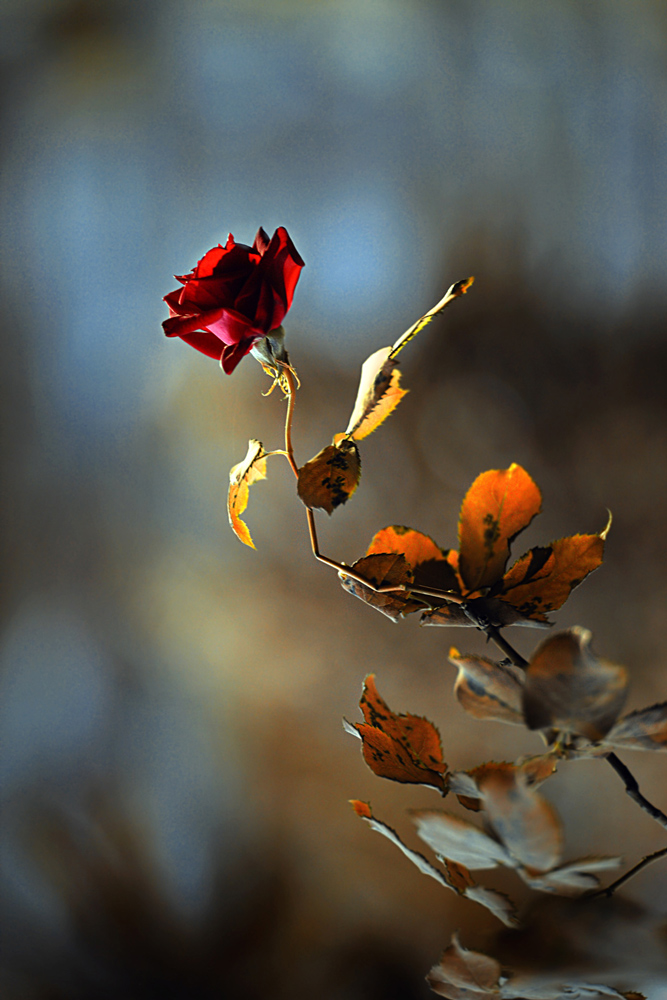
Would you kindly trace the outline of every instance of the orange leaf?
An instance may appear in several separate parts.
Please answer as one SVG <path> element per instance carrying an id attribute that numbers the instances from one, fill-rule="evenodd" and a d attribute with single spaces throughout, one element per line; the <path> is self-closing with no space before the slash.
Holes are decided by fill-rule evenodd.
<path id="1" fill-rule="evenodd" d="M 228 513 L 230 525 L 239 539 L 246 545 L 255 548 L 247 525 L 241 520 L 241 516 L 248 506 L 249 486 L 259 480 L 266 478 L 266 459 L 262 444 L 258 440 L 250 439 L 248 450 L 243 461 L 232 468 L 229 475 L 230 483 L 228 495 Z"/>
<path id="2" fill-rule="evenodd" d="M 415 586 L 422 586 L 444 590 L 461 591 L 456 571 L 456 553 L 441 549 L 430 537 L 414 529 L 398 525 L 391 525 L 377 532 L 373 538 L 367 551 L 367 555 L 386 553 L 399 553 L 403 555 L 414 575 Z"/>
<path id="3" fill-rule="evenodd" d="M 459 523 L 459 569 L 466 588 L 470 592 L 492 586 L 502 577 L 510 554 L 510 544 L 517 534 L 526 528 L 541 507 L 541 493 L 531 478 L 519 465 L 513 464 L 507 470 L 492 470 L 481 474 L 471 486 L 463 501 Z"/>
<path id="4" fill-rule="evenodd" d="M 628 682 L 627 671 L 622 667 L 596 657 L 590 649 L 591 633 L 584 628 L 576 627 L 549 637 L 538 647 L 527 669 L 523 697 L 524 715 L 529 729 L 553 728 L 582 735 L 593 741 L 601 740 L 616 721 L 626 697 Z"/>
<path id="5" fill-rule="evenodd" d="M 341 570 L 338 575 L 343 589 L 357 597 L 395 621 L 407 614 L 423 608 L 424 602 L 411 598 L 409 590 L 403 591 L 399 590 L 380 593 L 360 583 Z M 354 563 L 350 569 L 370 582 L 374 587 L 379 588 L 403 585 L 407 587 L 413 583 L 413 575 L 403 555 L 394 553 L 369 555 Z"/>
<path id="6" fill-rule="evenodd" d="M 366 723 L 353 726 L 363 741 L 363 755 L 368 766 L 379 776 L 405 783 L 428 784 L 446 793 L 445 774 L 447 767 L 443 760 L 439 734 L 435 726 L 424 718 L 408 714 L 397 714 L 391 711 L 377 691 L 373 674 L 366 678 L 360 704 Z"/>
<path id="7" fill-rule="evenodd" d="M 358 450 L 352 441 L 344 437 L 323 449 L 299 470 L 297 489 L 298 495 L 307 508 L 323 508 L 331 515 L 335 508 L 345 503 L 357 488 L 360 477 L 360 459 Z"/>
<path id="8" fill-rule="evenodd" d="M 396 407 L 407 393 L 399 384 L 401 375 L 396 363 L 391 357 L 392 347 L 386 347 L 377 351 L 366 360 L 362 366 L 359 386 L 356 401 L 344 435 L 359 442 L 377 428 Z"/>
<path id="9" fill-rule="evenodd" d="M 547 546 L 532 549 L 520 558 L 505 575 L 497 595 L 518 610 L 522 616 L 545 622 L 547 613 L 559 609 L 572 592 L 591 572 L 599 567 L 603 561 L 604 545 L 612 519 L 600 534 L 576 535 L 560 539 Z"/>

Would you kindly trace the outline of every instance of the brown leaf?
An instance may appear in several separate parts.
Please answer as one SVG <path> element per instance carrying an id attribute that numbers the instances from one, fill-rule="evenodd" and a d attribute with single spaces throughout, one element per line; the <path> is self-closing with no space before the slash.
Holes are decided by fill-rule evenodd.
<path id="1" fill-rule="evenodd" d="M 616 868 L 623 862 L 621 857 L 588 857 L 575 860 L 543 873 L 535 873 L 529 870 L 520 868 L 519 872 L 524 880 L 531 888 L 541 891 L 568 896 L 575 896 L 585 891 L 596 889 L 600 883 L 595 872 L 604 871 Z"/>
<path id="2" fill-rule="evenodd" d="M 460 584 L 456 573 L 457 554 L 448 550 L 443 550 L 427 535 L 408 527 L 397 525 L 393 525 L 376 532 L 365 555 L 388 553 L 395 553 L 403 555 L 413 573 L 415 586 L 423 586 L 460 592 Z"/>
<path id="3" fill-rule="evenodd" d="M 577 627 L 549 637 L 538 647 L 526 671 L 526 680 L 523 695 L 524 714 L 528 727 L 532 729 L 551 728 L 582 735 L 593 741 L 601 740 L 614 724 L 626 698 L 628 679 L 626 669 L 596 657 L 590 649 L 591 633 L 585 629 Z"/>
<path id="4" fill-rule="evenodd" d="M 526 777 L 520 770 L 510 771 L 496 768 L 477 780 L 482 796 L 484 807 L 493 830 L 513 857 L 525 866 L 541 872 L 551 869 L 560 862 L 562 847 L 562 829 L 553 807 L 532 788 L 528 784 Z"/>
<path id="5" fill-rule="evenodd" d="M 439 734 L 435 726 L 425 718 L 409 714 L 397 714 L 391 711 L 377 691 L 373 674 L 366 678 L 360 704 L 366 724 L 356 724 L 354 728 L 363 741 L 363 757 L 375 774 L 398 782 L 430 785 L 445 793 L 447 788 L 445 776 L 448 767 L 443 760 Z"/>
<path id="6" fill-rule="evenodd" d="M 380 833 L 397 846 L 416 866 L 421 872 L 430 876 L 444 886 L 486 907 L 507 926 L 517 926 L 516 912 L 512 903 L 503 893 L 477 886 L 469 871 L 465 867 L 454 862 L 446 862 L 442 871 L 434 866 L 421 854 L 407 847 L 395 831 L 386 824 L 374 817 L 367 803 L 351 800 L 357 815 L 366 820 L 375 831 Z"/>
<path id="7" fill-rule="evenodd" d="M 297 489 L 298 495 L 307 508 L 323 508 L 330 516 L 334 509 L 345 503 L 357 488 L 360 477 L 360 459 L 358 450 L 354 442 L 344 437 L 335 443 L 324 448 L 299 470 Z"/>
<path id="8" fill-rule="evenodd" d="M 547 546 L 533 548 L 519 559 L 505 575 L 496 596 L 515 607 L 524 617 L 547 623 L 547 613 L 560 609 L 572 590 L 603 562 L 604 545 L 611 523 L 611 515 L 607 525 L 599 534 L 570 536 L 553 542 Z"/>
<path id="9" fill-rule="evenodd" d="M 460 944 L 457 934 L 453 934 L 450 946 L 444 951 L 439 965 L 434 967 L 427 977 L 427 983 L 437 992 L 436 986 L 443 983 L 477 991 L 483 994 L 498 993 L 502 968 L 496 960 L 486 955 L 463 948 Z"/>
<path id="10" fill-rule="evenodd" d="M 447 859 L 462 865 L 471 870 L 495 868 L 499 865 L 513 866 L 513 862 L 504 846 L 473 824 L 459 817 L 443 811 L 427 810 L 411 810 L 411 815 L 417 827 L 418 836 L 434 851 L 439 860 Z"/>
<path id="11" fill-rule="evenodd" d="M 400 388 L 400 372 L 395 361 L 392 357 L 392 347 L 386 347 L 377 351 L 366 360 L 362 366 L 359 387 L 354 407 L 344 435 L 359 442 L 377 428 L 396 407 L 408 391 Z"/>
<path id="12" fill-rule="evenodd" d="M 603 739 L 604 743 L 628 749 L 667 751 L 667 701 L 642 710 L 631 713 L 618 721 Z"/>
<path id="13" fill-rule="evenodd" d="M 498 664 L 487 658 L 475 655 L 461 655 L 453 646 L 449 653 L 449 660 L 459 671 L 454 688 L 455 694 L 462 707 L 470 714 L 479 719 L 488 719 L 520 725 L 524 724 L 522 706 L 523 672 L 516 667 Z"/>
<path id="14" fill-rule="evenodd" d="M 343 589 L 375 608 L 396 622 L 402 617 L 424 607 L 423 602 L 412 598 L 409 591 L 399 590 L 379 593 L 347 575 L 343 570 L 338 574 Z M 354 563 L 350 569 L 378 588 L 402 585 L 408 587 L 413 583 L 413 575 L 403 555 L 391 553 L 366 556 Z"/>
<path id="15" fill-rule="evenodd" d="M 482 628 L 488 624 L 498 627 L 506 627 L 512 625 L 518 625 L 537 628 L 548 628 L 550 623 L 525 617 L 523 613 L 505 601 L 494 597 L 478 597 L 473 599 L 468 599 L 462 604 L 447 603 L 424 612 L 420 621 L 420 625 L 469 627 Z"/>
<path id="16" fill-rule="evenodd" d="M 251 438 L 245 459 L 230 470 L 229 477 L 230 483 L 228 495 L 228 514 L 230 525 L 241 542 L 251 547 L 255 548 L 247 525 L 241 520 L 241 516 L 248 506 L 249 486 L 259 480 L 266 478 L 266 459 L 262 444 L 257 440 Z"/>
<path id="17" fill-rule="evenodd" d="M 465 586 L 470 593 L 491 586 L 502 577 L 510 554 L 510 544 L 519 532 L 525 529 L 541 508 L 541 494 L 534 482 L 521 466 L 513 463 L 507 470 L 489 470 L 477 477 L 465 497 L 461 509 L 459 524 L 459 569 Z"/>

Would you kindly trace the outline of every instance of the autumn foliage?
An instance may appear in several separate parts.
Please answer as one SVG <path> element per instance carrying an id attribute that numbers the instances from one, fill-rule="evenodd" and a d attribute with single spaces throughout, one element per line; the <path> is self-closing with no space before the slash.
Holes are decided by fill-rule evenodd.
<path id="1" fill-rule="evenodd" d="M 509 642 L 502 631 L 517 624 L 547 630 L 573 590 L 602 564 L 612 514 L 598 532 L 573 534 L 522 551 L 517 540 L 542 509 L 542 493 L 527 471 L 517 464 L 480 472 L 462 499 L 454 547 L 443 547 L 417 528 L 394 524 L 377 530 L 362 556 L 349 566 L 320 553 L 314 511 L 332 514 L 350 501 L 360 482 L 360 445 L 397 407 L 406 394 L 397 360 L 399 353 L 430 321 L 471 288 L 472 278 L 455 283 L 438 303 L 390 346 L 377 350 L 362 364 L 358 392 L 345 430 L 336 432 L 314 457 L 299 466 L 294 457 L 291 434 L 297 380 L 283 343 L 282 329 L 265 329 L 271 301 L 279 323 L 290 305 L 302 263 L 284 229 L 279 231 L 244 250 L 250 292 L 261 286 L 242 338 L 232 344 L 227 333 L 246 293 L 229 305 L 221 303 L 235 244 L 210 252 L 184 281 L 186 297 L 166 296 L 175 319 L 168 330 L 210 354 L 211 334 L 222 338 L 220 358 L 227 372 L 250 348 L 288 399 L 284 449 L 266 452 L 262 443 L 251 438 L 245 458 L 231 469 L 227 508 L 231 527 L 242 543 L 255 547 L 243 516 L 253 483 L 266 478 L 268 458 L 286 457 L 296 479 L 296 493 L 305 510 L 309 541 L 316 559 L 337 571 L 343 589 L 395 622 L 419 612 L 421 625 L 476 628 L 498 647 L 499 658 L 449 649 L 449 661 L 455 669 L 454 698 L 474 722 L 490 720 L 523 727 L 536 735 L 535 753 L 512 761 L 482 761 L 460 771 L 449 769 L 439 730 L 427 718 L 390 708 L 379 692 L 374 673 L 365 678 L 360 702 L 361 720 L 344 721 L 346 731 L 359 740 L 363 761 L 376 776 L 406 785 L 425 785 L 455 809 L 423 808 L 409 812 L 416 834 L 432 857 L 411 849 L 393 828 L 377 817 L 369 803 L 351 799 L 355 814 L 392 843 L 423 873 L 462 897 L 487 909 L 510 928 L 521 922 L 517 908 L 508 896 L 479 882 L 474 873 L 503 868 L 535 892 L 559 896 L 610 895 L 638 870 L 667 853 L 667 848 L 647 856 L 609 884 L 609 873 L 623 863 L 617 855 L 565 859 L 563 823 L 540 787 L 568 762 L 586 757 L 610 764 L 635 802 L 666 829 L 667 815 L 642 795 L 631 773 L 614 750 L 667 750 L 667 701 L 623 716 L 629 681 L 627 670 L 594 652 L 590 630 L 577 626 L 547 634 L 526 661 Z M 492 995 L 502 998 L 639 997 L 610 985 L 526 977 L 503 968 L 494 957 L 465 948 L 455 934 L 427 978 L 432 991 L 451 1000 L 472 1000 Z M 209 293 L 215 289 L 221 301 L 213 304 Z"/>

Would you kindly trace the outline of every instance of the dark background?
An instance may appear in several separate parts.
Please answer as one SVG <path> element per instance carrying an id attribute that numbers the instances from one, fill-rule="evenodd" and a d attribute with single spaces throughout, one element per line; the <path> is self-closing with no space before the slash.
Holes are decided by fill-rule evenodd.
<path id="1" fill-rule="evenodd" d="M 667 474 L 665 270 L 667 255 L 667 7 L 647 0 L 471 0 L 132 0 L 4 0 L 0 29 L 1 149 L 3 559 L 1 664 L 3 989 L 10 1000 L 130 997 L 412 998 L 428 994 L 421 978 L 457 926 L 467 946 L 486 946 L 497 927 L 491 916 L 429 882 L 352 814 L 347 798 L 363 798 L 417 847 L 405 808 L 438 805 L 430 793 L 373 778 L 339 719 L 357 720 L 361 680 L 372 670 L 392 708 L 426 714 L 440 726 L 446 760 L 456 768 L 540 750 L 537 738 L 497 723 L 474 723 L 452 701 L 448 646 L 484 651 L 481 636 L 393 624 L 342 592 L 333 573 L 313 561 L 289 469 L 274 459 L 267 483 L 254 487 L 247 519 L 259 551 L 242 548 L 225 523 L 226 472 L 243 457 L 250 436 L 280 448 L 284 405 L 251 357 L 228 379 L 209 359 L 161 335 L 162 297 L 211 245 L 286 225 L 306 264 L 286 326 L 291 357 L 302 380 L 294 432 L 298 462 L 305 461 L 346 425 L 362 359 L 394 339 L 457 279 L 476 274 L 474 288 L 405 350 L 402 365 L 410 396 L 363 448 L 359 494 L 330 520 L 319 517 L 323 552 L 351 563 L 381 526 L 405 522 L 455 546 L 457 506 L 478 472 L 520 461 L 543 489 L 545 512 L 526 533 L 526 546 L 601 526 L 615 514 L 604 567 L 571 598 L 556 621 L 591 627 L 597 651 L 632 671 L 631 709 L 667 699 L 665 533 Z M 612 770 L 595 761 L 564 766 L 546 789 L 566 821 L 568 855 L 621 852 L 631 862 L 665 844 L 660 829 L 630 803 Z M 662 863 L 631 882 L 624 894 L 654 912 L 665 906 L 667 867 Z M 647 795 L 665 808 L 664 759 L 627 755 Z M 516 629 L 511 636 L 526 655 L 540 634 Z M 496 882 L 522 901 L 527 895 L 509 875 Z"/>

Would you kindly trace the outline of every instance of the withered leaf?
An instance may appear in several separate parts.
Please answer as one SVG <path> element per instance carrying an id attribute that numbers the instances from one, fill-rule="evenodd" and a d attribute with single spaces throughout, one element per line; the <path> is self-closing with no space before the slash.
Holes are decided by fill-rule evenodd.
<path id="1" fill-rule="evenodd" d="M 628 678 L 625 668 L 596 657 L 590 649 L 591 633 L 585 629 L 576 627 L 549 637 L 538 647 L 527 669 L 523 694 L 524 716 L 529 729 L 551 728 L 582 735 L 593 741 L 602 739 L 614 724 L 626 698 Z"/>
<path id="2" fill-rule="evenodd" d="M 366 555 L 389 553 L 403 554 L 413 574 L 415 587 L 422 586 L 459 592 L 460 586 L 456 571 L 456 553 L 442 549 L 427 535 L 408 527 L 397 525 L 391 525 L 377 532 L 371 542 Z"/>
<path id="3" fill-rule="evenodd" d="M 368 555 L 354 563 L 350 569 L 365 579 L 376 588 L 399 586 L 409 587 L 413 581 L 413 574 L 403 555 L 395 553 Z M 403 591 L 399 590 L 380 593 L 362 584 L 341 570 L 338 575 L 343 589 L 375 608 L 396 622 L 402 617 L 424 607 L 423 602 L 411 597 L 409 590 Z"/>
<path id="4" fill-rule="evenodd" d="M 560 823 L 551 804 L 529 785 L 525 774 L 518 770 L 511 771 L 496 769 L 477 779 L 487 817 L 495 833 L 513 857 L 527 867 L 540 872 L 550 870 L 558 864 L 561 857 L 563 836 Z"/>
<path id="5" fill-rule="evenodd" d="M 356 401 L 345 434 L 355 441 L 360 441 L 377 428 L 396 407 L 408 391 L 400 387 L 400 372 L 395 361 L 392 357 L 392 347 L 386 347 L 377 351 L 366 360 L 362 366 L 359 386 Z"/>
<path id="6" fill-rule="evenodd" d="M 578 586 L 589 574 L 600 566 L 603 560 L 604 545 L 611 523 L 611 516 L 604 530 L 597 534 L 580 534 L 556 540 L 547 546 L 535 547 L 520 558 L 509 570 L 494 594 L 517 609 L 522 616 L 544 622 L 548 621 L 547 614 L 560 608 L 574 588 Z"/>
<path id="7" fill-rule="evenodd" d="M 245 459 L 230 470 L 229 477 L 230 483 L 228 495 L 228 514 L 230 525 L 240 541 L 249 546 L 255 548 L 247 525 L 241 520 L 241 516 L 247 508 L 249 495 L 249 488 L 254 482 L 266 478 L 266 459 L 262 444 L 257 440 L 251 438 Z"/>
<path id="8" fill-rule="evenodd" d="M 357 488 L 360 477 L 360 458 L 355 443 L 344 436 L 335 443 L 324 448 L 299 470 L 297 485 L 298 495 L 307 508 L 323 508 L 330 516 L 335 508 L 345 503 Z"/>
<path id="9" fill-rule="evenodd" d="M 468 592 L 474 592 L 493 585 L 502 577 L 510 554 L 510 544 L 517 534 L 526 528 L 541 508 L 541 494 L 534 482 L 521 466 L 514 463 L 508 469 L 487 471 L 476 478 L 465 497 L 461 509 L 459 523 L 459 571 Z"/>
<path id="10" fill-rule="evenodd" d="M 470 822 L 447 812 L 431 810 L 411 810 L 411 815 L 417 827 L 417 834 L 434 852 L 439 859 L 448 859 L 463 865 L 470 870 L 488 869 L 503 865 L 512 867 L 514 863 L 503 845 Z"/>
<path id="11" fill-rule="evenodd" d="M 357 815 L 366 820 L 375 831 L 380 833 L 397 846 L 416 866 L 421 872 L 433 878 L 442 885 L 486 907 L 507 926 L 517 926 L 516 911 L 511 901 L 502 893 L 478 886 L 468 870 L 463 866 L 451 861 L 446 862 L 443 871 L 435 867 L 421 854 L 407 847 L 395 831 L 386 824 L 374 818 L 369 804 L 358 800 L 350 800 Z"/>
<path id="12" fill-rule="evenodd" d="M 445 794 L 447 789 L 446 778 L 447 766 L 443 760 L 439 733 L 434 725 L 426 719 L 415 715 L 393 713 L 376 689 L 374 674 L 366 678 L 360 703 L 365 723 L 353 725 L 362 740 L 364 760 L 375 774 L 398 782 L 430 785 Z"/>
<path id="13" fill-rule="evenodd" d="M 439 964 L 432 969 L 427 977 L 428 985 L 437 993 L 441 991 L 437 988 L 441 985 L 450 985 L 463 988 L 467 991 L 471 989 L 482 994 L 497 993 L 500 984 L 502 968 L 496 960 L 486 955 L 463 948 L 460 944 L 457 934 L 453 934 L 450 946 L 445 949 Z M 448 992 L 440 995 L 449 996 Z"/>
<path id="14" fill-rule="evenodd" d="M 499 664 L 485 657 L 474 655 L 461 655 L 453 646 L 449 653 L 449 660 L 459 670 L 454 688 L 455 694 L 462 707 L 470 714 L 479 719 L 488 719 L 520 725 L 524 724 L 522 706 L 523 672 L 516 667 Z"/>
<path id="15" fill-rule="evenodd" d="M 667 701 L 642 710 L 633 712 L 620 719 L 606 735 L 603 742 L 615 746 L 630 749 L 667 751 Z"/>
<path id="16" fill-rule="evenodd" d="M 433 626 L 453 626 L 482 628 L 489 624 L 496 627 L 505 627 L 513 625 L 542 628 L 548 627 L 549 623 L 527 617 L 523 612 L 505 601 L 494 597 L 478 597 L 473 599 L 468 599 L 462 604 L 447 603 L 425 611 L 420 620 L 420 625 Z"/>
<path id="17" fill-rule="evenodd" d="M 600 881 L 595 873 L 617 868 L 622 862 L 621 857 L 586 857 L 565 864 L 543 873 L 536 873 L 521 867 L 519 872 L 526 883 L 533 889 L 565 896 L 578 895 L 585 891 L 598 888 Z"/>
<path id="18" fill-rule="evenodd" d="M 395 358 L 404 347 L 409 342 L 430 323 L 432 319 L 443 311 L 454 300 L 468 291 L 474 281 L 474 276 L 466 278 L 452 284 L 441 300 L 402 334 L 396 341 L 391 349 L 391 357 Z"/>

